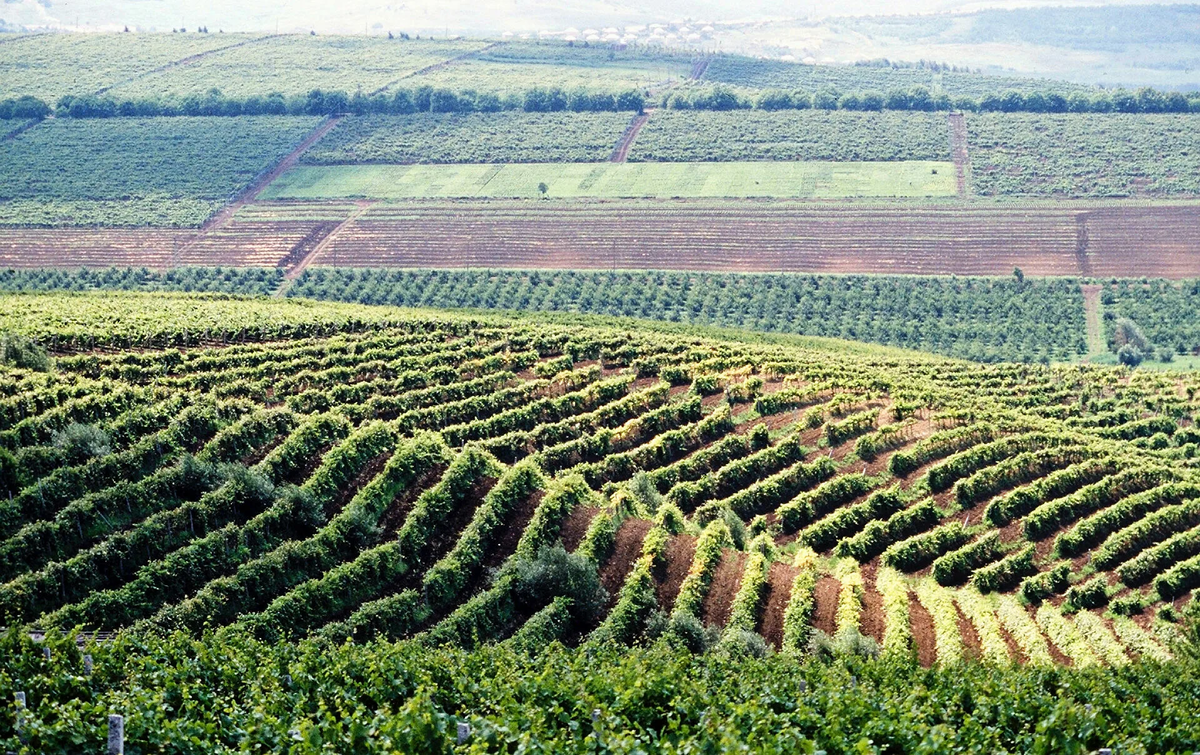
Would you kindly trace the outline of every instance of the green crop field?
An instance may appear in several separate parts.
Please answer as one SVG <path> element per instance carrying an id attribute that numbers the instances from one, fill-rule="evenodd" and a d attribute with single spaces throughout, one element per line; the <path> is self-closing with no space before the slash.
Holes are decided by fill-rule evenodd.
<path id="1" fill-rule="evenodd" d="M 122 118 L 103 120 L 56 119 L 41 124 L 0 145 L 0 223 L 11 225 L 142 225 L 197 226 L 263 171 L 274 165 L 319 124 L 316 118 L 258 116 L 239 118 Z"/>
<path id="2" fill-rule="evenodd" d="M 40 34 L 19 38 L 0 46 L 0 99 L 25 95 L 38 97 L 50 103 L 65 95 L 81 96 L 136 79 L 160 67 L 191 56 L 216 50 L 254 39 L 251 35 L 216 34 Z"/>
<path id="3" fill-rule="evenodd" d="M 411 86 L 429 86 L 505 93 L 536 87 L 557 87 L 567 90 L 581 89 L 594 92 L 618 92 L 631 88 L 643 89 L 686 78 L 693 58 L 690 54 L 643 50 L 610 51 L 604 46 L 568 46 L 555 42 L 542 43 L 508 42 L 499 47 L 448 66 L 424 73 L 402 83 Z"/>
<path id="4" fill-rule="evenodd" d="M 912 752 L 936 729 L 940 747 L 1012 751 L 1141 746 L 1147 751 L 1193 748 L 1196 634 L 1187 597 L 1200 583 L 1197 376 L 1097 367 L 975 364 L 879 346 L 567 316 L 486 316 L 288 300 L 108 293 L 0 296 L 0 613 L 7 623 L 0 694 L 24 693 L 20 716 L 0 717 L 0 747 L 58 755 L 100 748 L 109 713 L 125 715 L 128 751 L 158 751 L 186 740 L 203 752 L 288 751 L 453 752 L 455 738 L 478 752 L 509 751 L 514 730 L 531 749 L 669 753 L 727 737 L 775 752 L 849 750 L 866 735 Z M 81 628 L 122 633 L 80 648 L 72 635 Z M 1072 722 L 1052 734 L 1033 722 L 1069 715 Z M 729 708 L 715 730 L 701 721 Z M 1119 713 L 1146 700 L 1136 719 Z"/>
<path id="5" fill-rule="evenodd" d="M 285 95 L 306 94 L 313 89 L 332 89 L 350 92 L 360 89 L 368 93 L 385 88 L 427 67 L 484 47 L 487 42 L 438 40 L 390 40 L 378 37 L 355 37 L 287 35 L 257 41 L 251 44 L 209 55 L 191 65 L 166 70 L 113 88 L 113 97 L 149 97 L 202 95 L 215 87 L 228 96 L 263 96 L 274 91 Z"/>
<path id="6" fill-rule="evenodd" d="M 1200 191 L 1200 131 L 1192 114 L 1063 114 L 981 113 L 967 115 L 973 187 L 977 193 L 988 195 L 1098 197 L 1197 195 Z"/>
<path id="7" fill-rule="evenodd" d="M 668 272 L 381 270 L 310 267 L 288 292 L 292 296 L 406 306 L 573 312 L 627 316 L 664 321 L 737 327 L 760 331 L 837 337 L 904 347 L 985 361 L 1075 360 L 1085 349 L 1082 297 L 1078 282 L 1065 280 L 1017 282 L 1013 280 L 844 276 L 706 274 Z"/>
<path id="8" fill-rule="evenodd" d="M 262 192 L 261 199 L 306 199 L 360 197 L 383 199 L 442 198 L 539 198 L 539 183 L 547 185 L 546 197 L 580 198 L 772 197 L 777 198 L 913 197 L 953 196 L 955 192 L 953 165 L 941 162 L 914 161 L 897 163 L 840 163 L 806 162 L 571 164 L 302 166 L 290 170 Z"/>
<path id="9" fill-rule="evenodd" d="M 824 88 L 845 92 L 907 90 L 919 86 L 954 96 L 979 97 L 1011 90 L 1026 92 L 1055 92 L 1063 94 L 1091 91 L 1093 88 L 1061 81 L 936 71 L 913 68 L 878 68 L 866 66 L 828 65 L 809 65 L 772 60 L 764 60 L 728 55 L 716 55 L 705 71 L 704 80 L 741 87 L 797 90 L 812 93 Z"/>
<path id="10" fill-rule="evenodd" d="M 304 155 L 303 162 L 310 164 L 397 163 L 497 163 L 594 162 L 607 160 L 630 121 L 630 113 L 544 113 L 500 112 L 496 113 L 448 114 L 423 113 L 410 115 L 353 117 L 341 122 L 335 130 Z"/>
<path id="11" fill-rule="evenodd" d="M 858 112 L 813 110 L 716 112 L 714 111 L 656 111 L 640 132 L 629 157 L 630 161 L 846 161 L 950 161 L 949 133 L 945 116 L 941 114 L 898 112 Z"/>

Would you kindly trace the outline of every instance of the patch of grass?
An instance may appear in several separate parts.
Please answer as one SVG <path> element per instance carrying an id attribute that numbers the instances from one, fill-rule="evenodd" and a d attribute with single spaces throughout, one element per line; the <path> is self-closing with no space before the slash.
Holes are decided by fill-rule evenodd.
<path id="1" fill-rule="evenodd" d="M 263 199 L 302 199 L 360 197 L 383 199 L 465 198 L 538 198 L 538 183 L 545 183 L 550 198 L 663 198 L 744 197 L 783 198 L 910 197 L 951 196 L 955 194 L 954 172 L 951 163 L 922 161 L 882 163 L 778 162 L 594 164 L 434 165 L 301 166 L 288 172 L 263 192 Z"/>

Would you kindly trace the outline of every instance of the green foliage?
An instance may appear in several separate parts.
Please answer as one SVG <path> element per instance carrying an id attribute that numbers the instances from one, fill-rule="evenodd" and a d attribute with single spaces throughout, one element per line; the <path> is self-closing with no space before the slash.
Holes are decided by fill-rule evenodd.
<path id="1" fill-rule="evenodd" d="M 375 270 L 309 268 L 289 291 L 289 295 L 405 306 L 467 307 L 524 310 L 585 312 L 738 327 L 777 332 L 846 338 L 920 349 L 983 361 L 1010 360 L 1033 361 L 1044 353 L 1054 359 L 1068 359 L 1085 352 L 1082 295 L 1075 281 L 1046 278 L 1018 285 L 1011 279 L 976 279 L 667 272 Z M 874 314 L 867 322 L 859 316 L 864 310 Z"/>
<path id="2" fill-rule="evenodd" d="M 1071 567 L 1069 563 L 1059 563 L 1048 570 L 1029 577 L 1022 581 L 1020 589 L 1021 596 L 1030 603 L 1037 604 L 1055 594 L 1060 594 L 1066 591 L 1070 585 L 1069 579 Z"/>
<path id="3" fill-rule="evenodd" d="M 1023 114 L 1011 113 L 975 113 L 967 116 L 971 157 L 972 186 L 979 195 L 1082 197 L 1167 196 L 1200 192 L 1197 134 L 1189 114 Z"/>
<path id="4" fill-rule="evenodd" d="M 311 119 L 261 116 L 244 118 L 181 118 L 159 119 L 125 118 L 77 121 L 68 119 L 49 121 L 0 146 L 0 199 L 79 202 L 109 202 L 113 208 L 104 225 L 141 225 L 149 222 L 136 214 L 126 216 L 119 208 L 130 199 L 179 200 L 207 203 L 199 216 L 186 211 L 166 220 L 168 225 L 199 225 L 211 213 L 289 151 L 317 124 Z M 12 225 L 72 225 L 70 215 L 50 221 L 36 217 L 26 218 L 19 212 L 0 212 L 0 223 Z"/>
<path id="5" fill-rule="evenodd" d="M 40 372 L 48 372 L 51 368 L 51 362 L 45 348 L 29 338 L 20 334 L 6 331 L 0 331 L 0 364 L 18 368 L 28 369 Z"/>
<path id="6" fill-rule="evenodd" d="M 841 161 L 950 160 L 943 116 L 921 113 L 866 113 L 814 110 L 783 112 L 754 111 L 746 112 L 697 112 L 668 110 L 655 113 L 641 131 L 629 157 L 630 161 L 669 161 L 818 160 Z"/>
<path id="7" fill-rule="evenodd" d="M 403 116 L 372 115 L 347 119 L 302 158 L 306 164 L 419 163 L 496 163 L 595 162 L 607 160 L 628 122 L 629 114 L 609 113 L 538 113 L 504 112 L 461 115 L 432 113 Z"/>
<path id="8" fill-rule="evenodd" d="M 891 545 L 882 554 L 882 563 L 902 571 L 909 572 L 915 571 L 928 565 L 943 554 L 960 547 L 970 540 L 971 536 L 961 523 L 953 522 L 936 528 L 926 533 L 914 536 Z"/>

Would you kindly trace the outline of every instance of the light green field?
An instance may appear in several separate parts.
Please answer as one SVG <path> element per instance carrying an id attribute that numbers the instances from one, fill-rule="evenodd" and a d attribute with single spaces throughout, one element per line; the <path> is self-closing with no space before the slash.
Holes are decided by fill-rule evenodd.
<path id="1" fill-rule="evenodd" d="M 556 163 L 552 164 L 299 166 L 283 175 L 260 195 L 261 199 L 371 198 L 378 199 L 463 198 L 537 198 L 540 182 L 547 185 L 547 198 L 657 198 L 747 197 L 832 199 L 850 197 L 920 197 L 955 195 L 954 167 L 948 162 L 911 161 L 907 162 L 751 162 L 729 163 Z"/>

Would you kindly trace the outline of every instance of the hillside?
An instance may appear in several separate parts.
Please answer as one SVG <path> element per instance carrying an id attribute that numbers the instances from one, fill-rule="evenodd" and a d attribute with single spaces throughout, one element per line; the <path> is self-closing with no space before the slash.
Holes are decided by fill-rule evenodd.
<path id="1" fill-rule="evenodd" d="M 524 636 L 633 643 L 666 631 L 699 646 L 719 638 L 797 651 L 823 635 L 837 648 L 872 638 L 886 653 L 915 654 L 923 664 L 954 664 L 965 658 L 1081 666 L 1168 657 L 1174 614 L 1200 582 L 1200 483 L 1194 467 L 1196 378 L 1102 368 L 980 365 L 879 347 L 781 336 L 753 343 L 735 334 L 676 327 L 636 328 L 597 319 L 473 317 L 391 308 L 207 296 L 110 294 L 0 297 L 0 330 L 31 335 L 56 355 L 50 374 L 6 367 L 0 381 L 5 503 L 0 502 L 0 610 L 10 624 L 37 627 L 244 632 L 262 639 L 410 637 L 454 645 Z M 575 579 L 548 581 L 556 558 Z M 580 588 L 589 569 L 605 592 Z"/>

